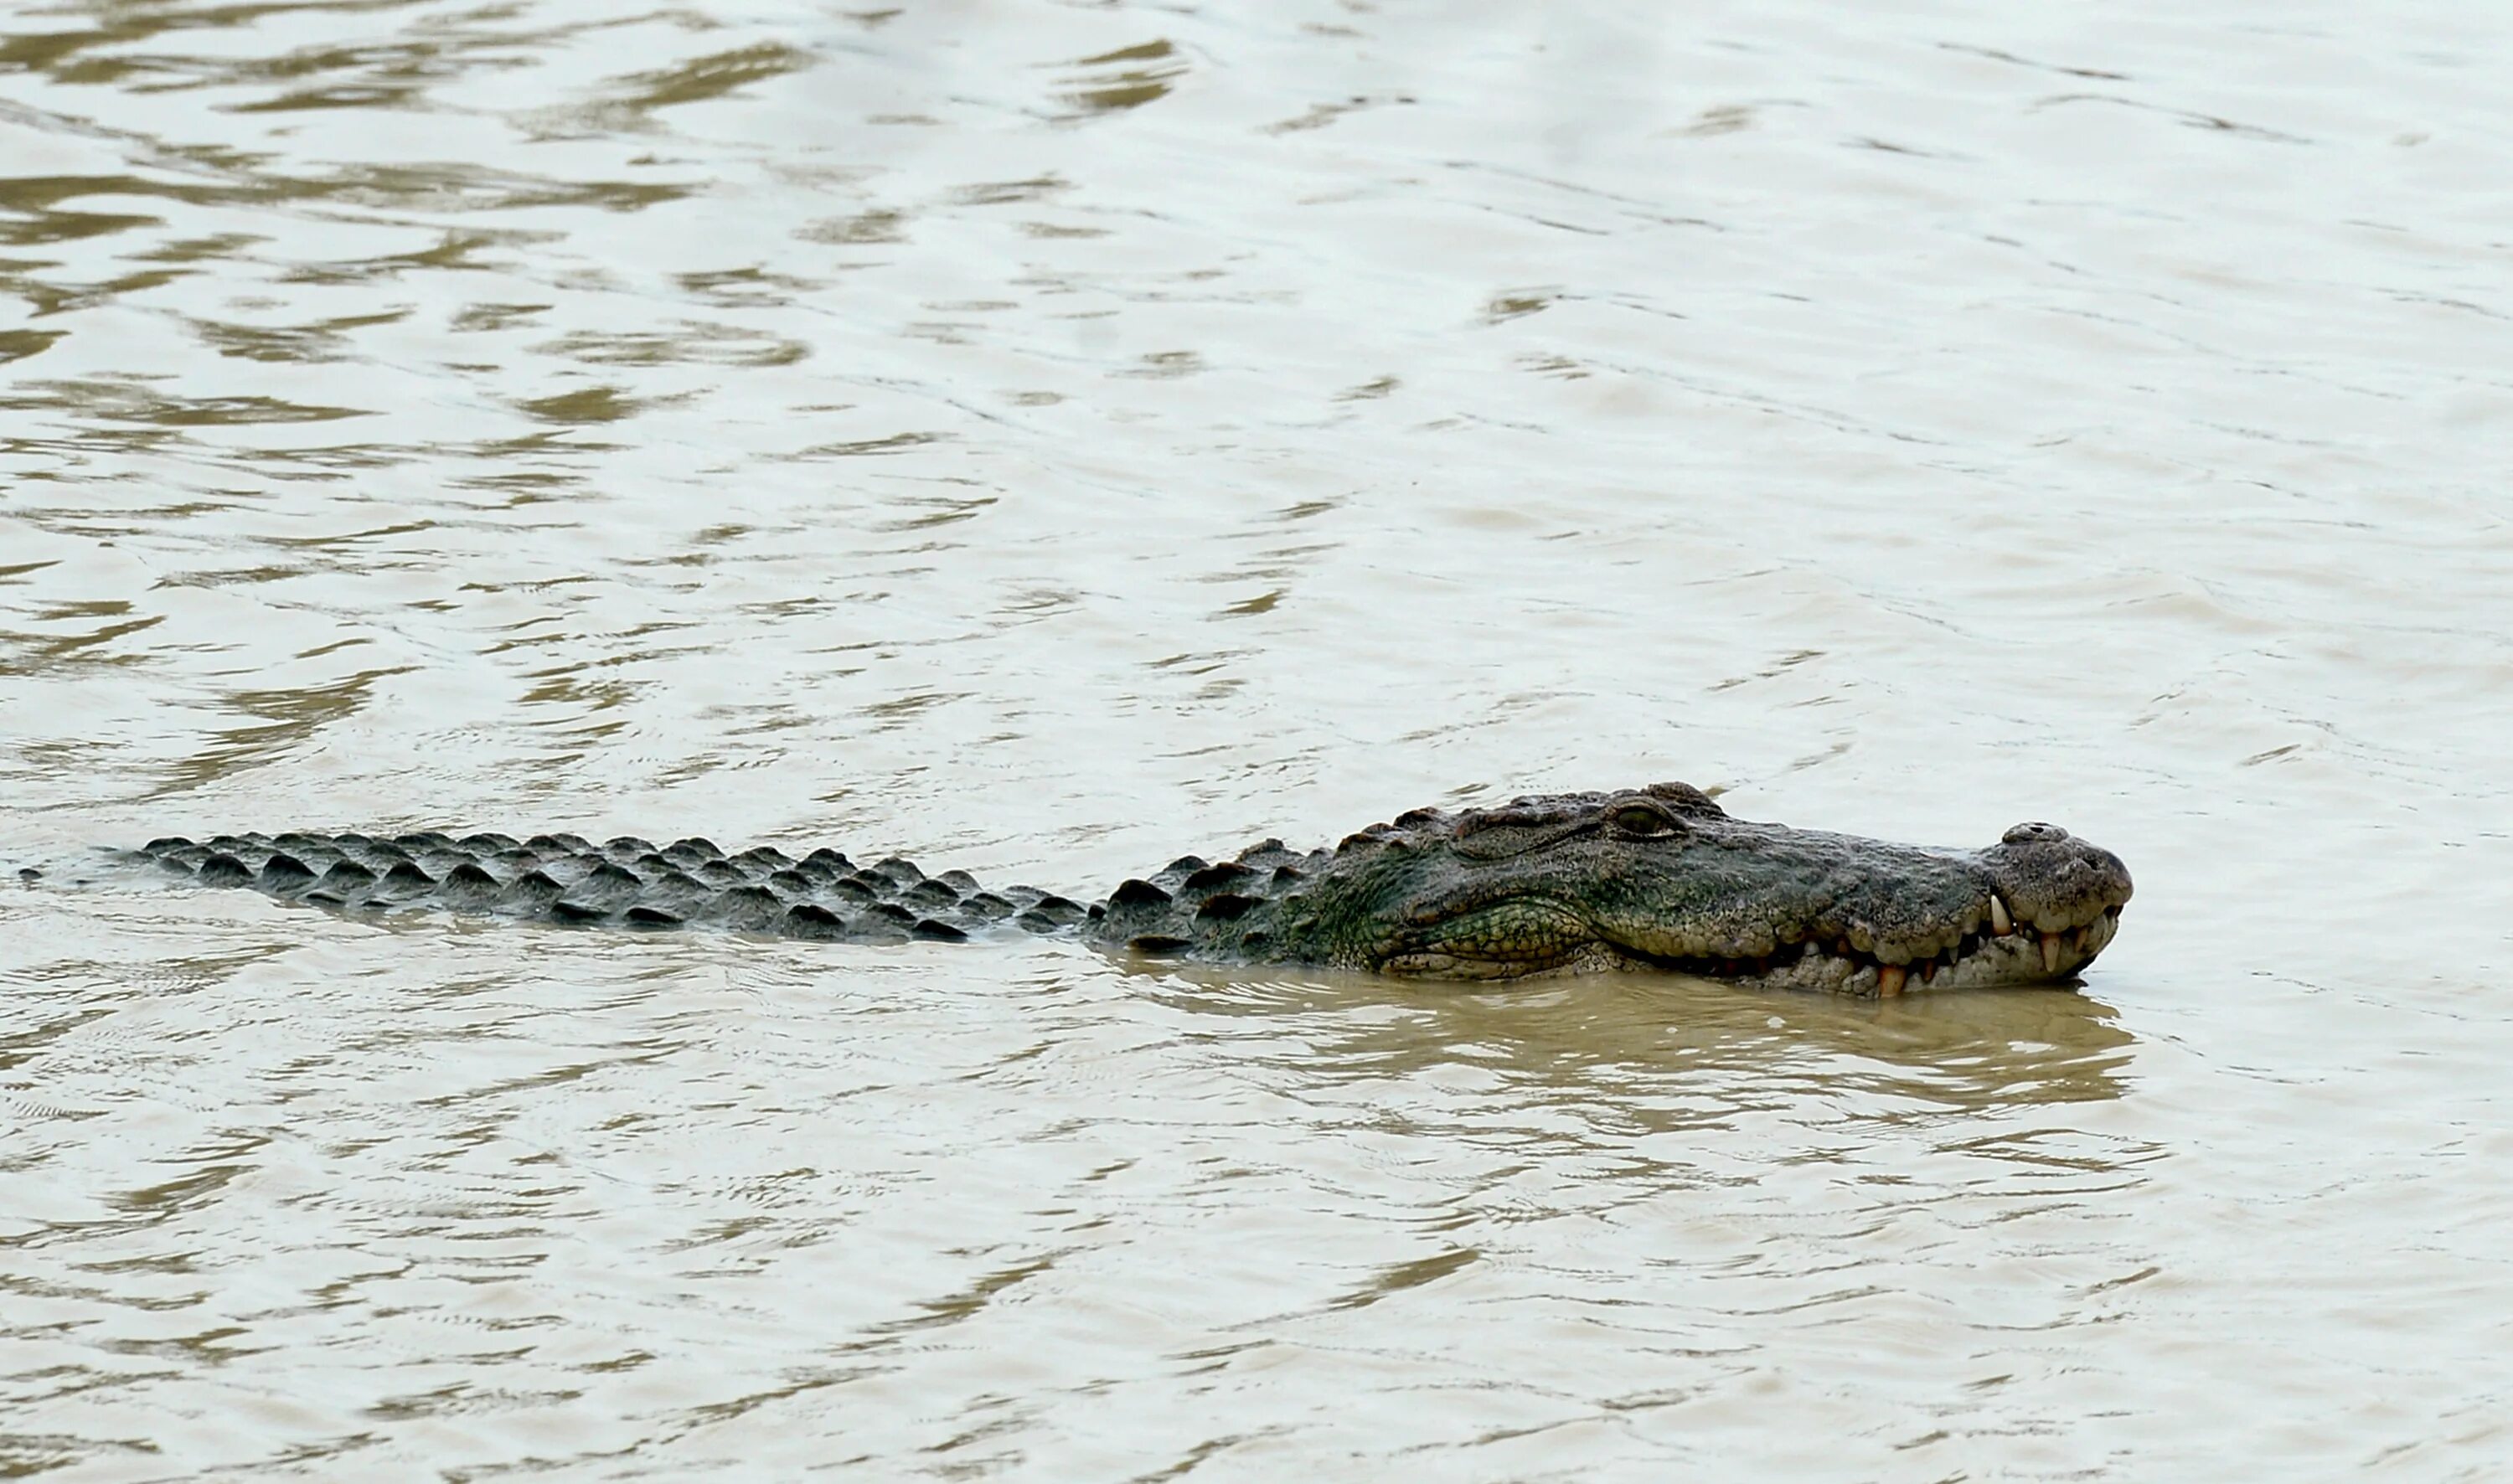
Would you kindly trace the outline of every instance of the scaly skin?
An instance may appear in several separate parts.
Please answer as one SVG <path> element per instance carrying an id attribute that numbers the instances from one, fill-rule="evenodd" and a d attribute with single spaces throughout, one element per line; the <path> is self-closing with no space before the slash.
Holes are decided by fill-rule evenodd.
<path id="1" fill-rule="evenodd" d="M 1982 851 L 1931 849 L 1736 820 L 1688 784 L 1617 792 L 1537 797 L 1457 813 L 1422 808 L 1304 855 L 1269 840 L 1218 864 L 1187 856 L 1146 879 L 1129 880 L 1096 907 L 1025 886 L 986 892 L 963 872 L 932 878 L 897 857 L 860 869 L 831 849 L 795 858 L 767 846 L 732 855 L 697 839 L 662 847 L 625 837 L 598 846 L 578 837 L 290 835 L 154 840 L 139 854 L 202 880 L 351 911 L 426 906 L 560 922 L 663 928 L 697 925 L 854 942 L 954 941 L 1001 929 L 1078 937 L 1105 949 L 1228 964 L 1309 964 L 1430 979 L 1487 980 L 1622 969 L 1667 969 L 1768 987 L 1893 996 L 1914 988 L 1983 988 L 2067 980 L 2110 943 L 2133 886 L 2120 859 L 2047 824 L 2019 825 Z"/>

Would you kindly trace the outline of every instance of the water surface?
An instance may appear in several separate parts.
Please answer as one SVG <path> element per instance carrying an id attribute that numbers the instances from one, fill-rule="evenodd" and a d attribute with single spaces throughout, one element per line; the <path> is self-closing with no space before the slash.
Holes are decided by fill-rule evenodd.
<path id="1" fill-rule="evenodd" d="M 327 916 L 236 893 L 0 886 L 0 1467 L 65 1480 L 320 1476 L 1669 1479 L 2491 1478 L 2511 1466 L 2504 882 L 2513 879 L 2513 216 L 2501 188 L 2513 32 L 2483 10 L 2215 3 L 2048 14 L 1986 6 L 1086 6 L 1017 0 L 874 9 L 418 3 L 52 5 L 0 24 L 0 863 L 221 829 L 477 827 L 832 844 L 1090 893 L 1177 856 L 1277 834 L 1304 846 L 1414 806 L 1683 777 L 1750 817 L 1963 845 L 2049 817 L 2121 852 L 2139 895 L 2084 990 L 1849 1004 L 1637 976 L 1482 995 L 1281 973 L 1157 973 L 1063 945 L 887 950 Z"/>

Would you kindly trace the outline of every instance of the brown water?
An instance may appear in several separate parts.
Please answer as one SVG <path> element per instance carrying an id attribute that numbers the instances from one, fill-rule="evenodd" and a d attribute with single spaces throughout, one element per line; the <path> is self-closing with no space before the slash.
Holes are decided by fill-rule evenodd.
<path id="1" fill-rule="evenodd" d="M 2512 17 L 2451 6 L 1756 7 L 935 4 L 891 10 L 427 3 L 147 5 L 63 0 L 0 22 L 0 861 L 227 828 L 469 826 L 832 843 L 1077 890 L 1268 833 L 1309 844 L 1416 804 L 1686 777 L 1751 817 L 1961 844 L 2047 816 L 2122 852 L 2140 894 L 2084 991 L 1842 1003 L 1637 977 L 1480 996 L 1294 974 L 1140 973 L 1067 945 L 888 950 L 331 917 L 239 893 L 0 887 L 0 1469 L 63 1479 L 556 1477 L 2156 1479 L 2513 1477 L 2513 1120 L 2506 906 L 2513 875 Z"/>

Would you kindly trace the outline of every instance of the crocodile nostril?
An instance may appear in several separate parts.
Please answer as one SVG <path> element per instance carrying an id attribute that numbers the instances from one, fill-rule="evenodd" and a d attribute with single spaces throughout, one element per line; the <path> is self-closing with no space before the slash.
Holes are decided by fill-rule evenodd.
<path id="1" fill-rule="evenodd" d="M 2044 822 L 2017 823 L 2003 835 L 2003 843 L 2014 844 L 2030 842 L 2055 842 L 2070 839 L 2069 833 L 2061 827 Z"/>

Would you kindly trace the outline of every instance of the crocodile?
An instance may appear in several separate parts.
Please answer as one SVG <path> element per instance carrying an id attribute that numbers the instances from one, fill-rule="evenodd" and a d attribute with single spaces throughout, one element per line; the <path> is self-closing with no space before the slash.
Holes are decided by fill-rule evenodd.
<path id="1" fill-rule="evenodd" d="M 798 856 L 769 845 L 729 853 L 702 838 L 659 845 L 627 836 L 597 843 L 574 834 L 253 834 L 154 840 L 134 854 L 207 885 L 243 887 L 348 913 L 432 907 L 557 923 L 658 929 L 704 926 L 795 938 L 873 943 L 1027 935 L 1077 938 L 1105 950 L 1223 964 L 1321 966 L 1428 979 L 1487 981 L 1607 970 L 1663 969 L 1755 986 L 1891 997 L 1913 988 L 1974 989 L 2067 981 L 2112 942 L 2133 885 L 2121 859 L 2050 823 L 2018 824 L 1983 850 L 1927 848 L 1737 819 L 1696 787 L 1667 783 L 1616 791 L 1524 797 L 1491 808 L 1418 808 L 1307 853 L 1268 839 L 1221 861 L 1187 855 L 1091 903 L 1029 886 L 985 890 L 964 871 L 930 876 L 898 856 L 860 866 L 826 846 Z"/>

